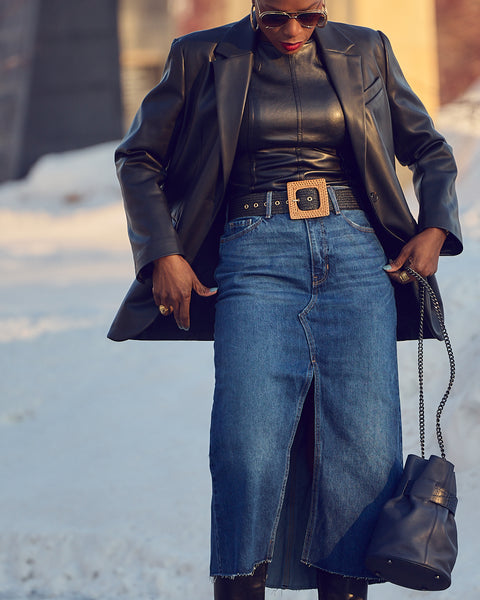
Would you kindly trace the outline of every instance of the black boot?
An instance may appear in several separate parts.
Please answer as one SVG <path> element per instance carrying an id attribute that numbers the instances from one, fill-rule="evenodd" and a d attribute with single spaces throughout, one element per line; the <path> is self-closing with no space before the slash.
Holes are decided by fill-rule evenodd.
<path id="1" fill-rule="evenodd" d="M 368 583 L 365 580 L 338 575 L 319 570 L 317 574 L 318 600 L 367 600 Z"/>
<path id="2" fill-rule="evenodd" d="M 266 562 L 258 565 L 253 574 L 245 576 L 241 575 L 234 578 L 224 577 L 216 577 L 214 584 L 214 600 L 264 600 L 265 596 L 265 585 L 267 565 Z"/>

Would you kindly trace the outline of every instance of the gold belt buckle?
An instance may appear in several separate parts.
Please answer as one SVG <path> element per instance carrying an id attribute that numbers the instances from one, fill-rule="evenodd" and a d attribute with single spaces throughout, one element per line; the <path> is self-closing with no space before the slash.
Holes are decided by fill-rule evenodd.
<path id="1" fill-rule="evenodd" d="M 327 190 L 326 180 L 322 178 L 318 179 L 315 179 L 299 181 L 287 182 L 287 194 L 290 218 L 293 219 L 304 219 L 328 216 L 330 213 L 328 191 Z M 298 209 L 298 203 L 299 201 L 296 196 L 298 190 L 312 188 L 318 191 L 320 205 L 317 209 L 305 210 Z"/>

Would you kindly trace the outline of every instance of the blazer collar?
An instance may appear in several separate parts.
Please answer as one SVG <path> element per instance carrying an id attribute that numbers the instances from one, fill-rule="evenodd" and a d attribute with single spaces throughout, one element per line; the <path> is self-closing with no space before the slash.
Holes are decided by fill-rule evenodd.
<path id="1" fill-rule="evenodd" d="M 314 36 L 322 48 L 324 52 L 331 52 L 345 54 L 355 54 L 355 42 L 350 39 L 341 29 L 341 24 L 333 22 L 328 22 L 326 28 L 315 28 Z"/>
<path id="2" fill-rule="evenodd" d="M 251 27 L 249 17 L 245 17 L 239 21 L 234 23 L 227 31 L 225 35 L 219 42 L 215 50 L 215 55 L 227 58 L 251 54 L 255 45 L 256 34 Z"/>

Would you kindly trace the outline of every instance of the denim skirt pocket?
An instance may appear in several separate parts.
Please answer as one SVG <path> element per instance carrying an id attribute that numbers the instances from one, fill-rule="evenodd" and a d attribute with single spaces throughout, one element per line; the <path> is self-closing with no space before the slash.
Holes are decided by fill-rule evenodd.
<path id="1" fill-rule="evenodd" d="M 374 233 L 374 228 L 372 227 L 370 222 L 366 214 L 363 210 L 355 209 L 349 209 L 345 210 L 342 210 L 340 214 L 346 222 L 352 227 L 358 230 L 370 233 Z"/>
<path id="2" fill-rule="evenodd" d="M 352 248 L 356 249 L 358 259 L 364 261 L 373 261 L 371 265 L 382 266 L 380 263 L 385 264 L 387 260 L 384 249 L 377 237 L 376 233 L 369 220 L 367 214 L 362 210 L 354 209 L 341 210 L 340 215 L 345 225 L 345 234 Z"/>
<path id="3" fill-rule="evenodd" d="M 232 220 L 226 223 L 223 234 L 220 239 L 220 243 L 222 244 L 241 237 L 247 233 L 255 229 L 263 221 L 263 217 L 259 216 L 245 218 L 243 217 Z"/>

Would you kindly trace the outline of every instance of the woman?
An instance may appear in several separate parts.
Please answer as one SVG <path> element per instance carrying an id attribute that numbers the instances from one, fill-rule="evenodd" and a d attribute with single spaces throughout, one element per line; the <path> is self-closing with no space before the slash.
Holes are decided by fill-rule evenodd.
<path id="1" fill-rule="evenodd" d="M 396 351 L 396 340 L 417 337 L 418 309 L 415 289 L 403 267 L 408 263 L 426 277 L 436 272 L 439 254 L 457 254 L 462 250 L 454 187 L 456 168 L 450 149 L 407 84 L 384 35 L 369 29 L 328 22 L 324 2 L 307 0 L 253 0 L 250 17 L 233 24 L 174 40 L 161 83 L 146 98 L 116 156 L 137 276 L 108 334 L 113 339 L 212 339 L 215 318 L 215 393 L 211 425 L 212 521 L 211 562 L 215 599 L 263 599 L 265 587 L 318 590 L 320 600 L 366 599 L 368 584 L 379 581 L 362 563 L 379 510 L 392 492 L 402 466 Z M 418 225 L 410 214 L 395 172 L 395 158 L 412 169 L 420 208 Z M 429 337 L 439 337 L 434 322 Z"/>

